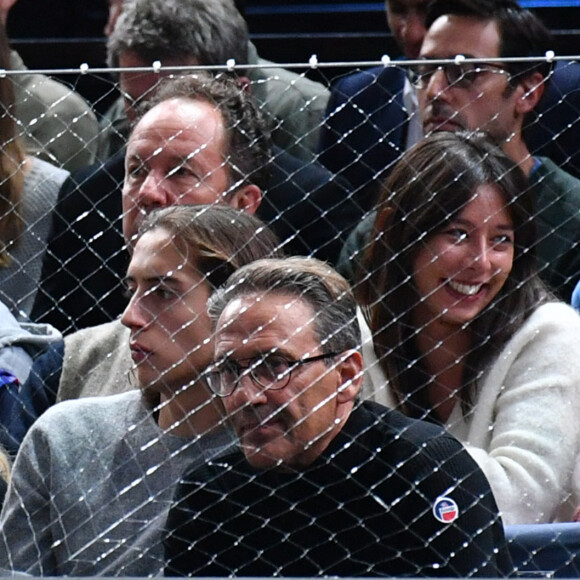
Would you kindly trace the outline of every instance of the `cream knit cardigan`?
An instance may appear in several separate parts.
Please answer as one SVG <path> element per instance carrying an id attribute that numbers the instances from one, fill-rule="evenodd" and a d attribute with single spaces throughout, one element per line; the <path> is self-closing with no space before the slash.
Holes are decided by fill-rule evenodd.
<path id="1" fill-rule="evenodd" d="M 580 316 L 569 306 L 558 301 L 539 306 L 507 344 L 480 381 L 475 404 L 468 416 L 463 416 L 458 403 L 444 427 L 462 442 L 484 471 L 489 480 L 505 524 L 563 521 L 571 521 L 574 509 L 580 501 L 580 462 L 578 458 L 580 434 Z M 363 323 L 363 350 L 367 367 L 362 396 L 393 407 L 394 401 L 372 347 L 372 341 L 368 327 Z"/>

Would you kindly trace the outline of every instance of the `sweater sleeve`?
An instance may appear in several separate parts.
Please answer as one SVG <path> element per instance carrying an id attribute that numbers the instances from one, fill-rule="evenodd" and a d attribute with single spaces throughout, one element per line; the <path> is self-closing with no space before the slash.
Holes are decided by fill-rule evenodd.
<path id="1" fill-rule="evenodd" d="M 485 380 L 477 403 L 467 449 L 482 468 L 490 483 L 506 524 L 545 522 L 572 518 L 570 495 L 580 433 L 578 388 L 580 384 L 580 317 L 569 307 L 562 303 L 550 303 L 539 308 L 506 346 Z"/>
<path id="2" fill-rule="evenodd" d="M 36 424 L 25 438 L 14 465 L 8 490 L 0 518 L 0 568 L 5 572 L 23 572 L 34 575 L 53 576 L 57 574 L 53 548 L 52 525 L 55 516 L 51 511 L 51 495 L 49 487 L 51 451 L 42 431 Z"/>

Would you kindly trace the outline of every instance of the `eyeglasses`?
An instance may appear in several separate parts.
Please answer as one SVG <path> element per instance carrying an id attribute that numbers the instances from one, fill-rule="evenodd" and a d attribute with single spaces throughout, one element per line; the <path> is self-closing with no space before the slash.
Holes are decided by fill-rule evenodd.
<path id="1" fill-rule="evenodd" d="M 268 354 L 248 359 L 239 360 L 225 359 L 210 366 L 204 374 L 208 384 L 213 393 L 220 397 L 227 397 L 233 393 L 243 377 L 248 376 L 259 386 L 267 390 L 280 390 L 288 385 L 293 371 L 300 366 L 314 362 L 334 357 L 341 353 L 328 353 L 298 360 L 292 360 L 278 354 Z"/>
<path id="2" fill-rule="evenodd" d="M 502 74 L 507 75 L 509 80 L 509 72 L 502 68 L 499 64 L 489 63 L 478 64 L 474 63 L 459 63 L 436 64 L 427 61 L 416 65 L 411 65 L 407 70 L 407 75 L 411 84 L 418 89 L 424 89 L 428 85 L 429 81 L 434 74 L 439 71 L 443 71 L 447 82 L 451 86 L 458 88 L 467 89 L 471 88 L 481 74 Z"/>

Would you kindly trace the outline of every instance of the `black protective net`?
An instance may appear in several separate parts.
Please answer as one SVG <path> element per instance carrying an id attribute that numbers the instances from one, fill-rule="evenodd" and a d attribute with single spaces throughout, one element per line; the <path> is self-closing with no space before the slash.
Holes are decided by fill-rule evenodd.
<path id="1" fill-rule="evenodd" d="M 7 111 L 28 154 L 23 167 L 12 160 L 2 175 L 23 175 L 23 200 L 4 211 L 20 216 L 23 231 L 3 246 L 0 291 L 6 315 L 2 354 L 2 443 L 16 459 L 1 521 L 0 566 L 6 570 L 46 575 L 328 576 L 494 576 L 499 574 L 577 576 L 580 531 L 572 521 L 577 504 L 578 391 L 580 319 L 567 304 L 580 277 L 579 62 L 557 58 L 542 98 L 524 122 L 525 156 L 511 147 L 519 136 L 501 131 L 513 109 L 513 92 L 489 96 L 486 83 L 512 82 L 507 63 L 466 61 L 318 63 L 293 67 L 247 67 L 243 99 L 255 99 L 274 144 L 258 166 L 261 133 L 241 116 L 236 100 L 219 104 L 204 96 L 205 108 L 188 122 L 189 109 L 174 108 L 161 120 L 146 112 L 127 145 L 131 127 L 119 86 L 105 70 L 81 69 L 113 104 L 103 116 L 71 90 L 39 74 L 4 73 L 15 82 L 17 108 Z M 233 365 L 245 384 L 270 371 L 271 383 L 322 368 L 322 377 L 304 383 L 301 392 L 265 388 L 267 404 L 247 422 L 276 422 L 280 440 L 310 449 L 339 423 L 341 427 L 313 464 L 285 469 L 283 460 L 258 470 L 243 457 L 221 403 L 198 378 L 213 358 L 214 335 L 204 307 L 211 292 L 236 269 L 259 258 L 285 254 L 317 258 L 336 268 L 350 283 L 359 306 L 365 372 L 349 421 L 320 421 L 337 396 L 320 397 L 318 385 L 342 369 L 342 358 L 295 367 L 291 363 L 320 354 L 304 336 L 319 316 L 300 318 L 300 291 L 290 304 L 298 319 L 286 323 L 282 343 L 256 349 L 249 366 Z M 438 78 L 444 87 L 431 98 L 432 128 L 461 130 L 462 139 L 429 137 L 433 146 L 424 148 L 419 112 L 429 84 Z M 207 205 L 151 224 L 137 238 L 127 222 L 142 223 L 154 209 L 198 203 Z M 150 69 L 113 72 L 158 76 L 160 84 L 202 70 L 169 69 L 154 64 Z M 251 209 L 260 221 L 222 214 L 216 205 Z M 281 371 L 263 370 L 277 350 L 287 355 Z M 516 158 L 529 177 L 520 177 L 497 147 Z M 74 85 L 80 71 L 50 71 Z M 231 155 L 233 133 L 242 134 L 239 154 Z M 328 335 L 318 336 L 321 348 L 333 341 L 331 319 Z M 337 66 L 353 70 L 349 76 L 334 77 Z M 313 424 L 313 441 L 299 439 Z M 511 559 L 502 545 L 505 527 Z M 442 434 L 441 425 L 464 445 Z M 247 342 L 261 340 L 257 330 Z"/>

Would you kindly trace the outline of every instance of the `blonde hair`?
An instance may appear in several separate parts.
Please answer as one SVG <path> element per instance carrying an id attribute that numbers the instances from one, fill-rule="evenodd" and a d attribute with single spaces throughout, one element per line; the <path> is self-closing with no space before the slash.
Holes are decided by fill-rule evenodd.
<path id="1" fill-rule="evenodd" d="M 19 211 L 24 181 L 23 165 L 26 159 L 26 154 L 16 135 L 16 127 L 14 119 L 15 111 L 15 98 L 12 80 L 5 76 L 0 79 L 0 267 L 8 267 L 10 263 L 9 247 L 23 232 L 25 225 Z M 0 68 L 6 70 L 10 69 L 9 54 L 9 46 L 5 28 L 0 23 Z"/>
<path id="2" fill-rule="evenodd" d="M 4 448 L 0 445 L 0 477 L 7 483 L 9 482 L 12 468 L 12 462 L 8 454 Z"/>

